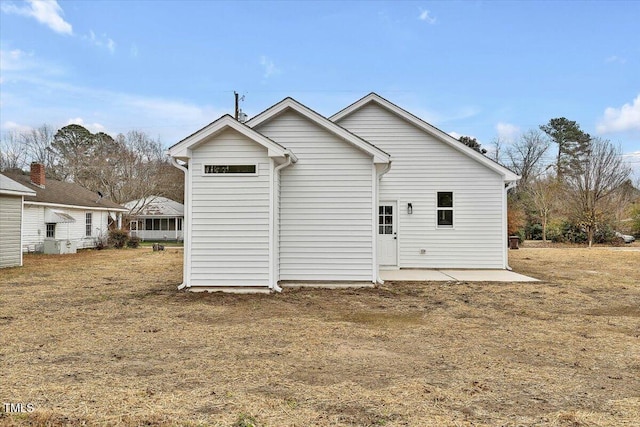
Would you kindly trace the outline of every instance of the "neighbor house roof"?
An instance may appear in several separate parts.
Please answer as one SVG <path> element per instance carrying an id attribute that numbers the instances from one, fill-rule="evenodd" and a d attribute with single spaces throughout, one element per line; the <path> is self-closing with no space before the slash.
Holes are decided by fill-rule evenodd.
<path id="1" fill-rule="evenodd" d="M 72 207 L 76 207 L 94 209 L 126 212 L 127 209 L 105 198 L 101 198 L 98 194 L 83 187 L 75 183 L 65 182 L 47 178 L 44 188 L 33 184 L 29 174 L 13 173 L 7 173 L 6 175 L 23 186 L 35 192 L 35 195 L 24 196 L 24 203 L 35 203 L 53 205 L 62 205 Z"/>
<path id="2" fill-rule="evenodd" d="M 0 174 L 0 194 L 4 195 L 21 196 L 35 196 L 36 192 L 2 174 Z"/>
<path id="3" fill-rule="evenodd" d="M 131 215 L 142 216 L 180 217 L 184 215 L 184 205 L 171 199 L 159 196 L 151 196 L 144 198 L 131 201 L 124 204 L 130 211 Z"/>
<path id="4" fill-rule="evenodd" d="M 291 152 L 281 145 L 252 129 L 246 125 L 239 122 L 227 114 L 218 119 L 175 144 L 168 149 L 168 154 L 176 158 L 189 158 L 188 150 L 197 147 L 198 145 L 228 129 L 233 129 L 250 139 L 261 145 L 267 149 L 269 157 L 284 157 L 289 154 L 294 162 L 297 161 L 297 157 Z"/>
<path id="5" fill-rule="evenodd" d="M 291 97 L 288 97 L 252 118 L 246 123 L 249 127 L 254 128 L 259 125 L 266 122 L 288 110 L 292 110 L 302 115 L 316 124 L 372 156 L 375 163 L 390 163 L 390 155 L 367 141 L 363 139 L 311 109 L 300 103 Z"/>
<path id="6" fill-rule="evenodd" d="M 458 151 L 472 158 L 503 176 L 505 181 L 516 181 L 521 178 L 512 171 L 462 143 L 450 135 L 394 104 L 377 94 L 372 92 L 329 118 L 330 121 L 338 122 L 358 110 L 373 102 L 408 122 Z"/>

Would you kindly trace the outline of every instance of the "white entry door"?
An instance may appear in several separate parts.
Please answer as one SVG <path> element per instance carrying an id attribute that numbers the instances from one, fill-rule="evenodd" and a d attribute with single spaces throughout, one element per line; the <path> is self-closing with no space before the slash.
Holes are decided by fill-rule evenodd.
<path id="1" fill-rule="evenodd" d="M 377 248 L 379 265 L 384 266 L 397 266 L 397 202 L 380 202 L 378 214 L 378 231 Z"/>

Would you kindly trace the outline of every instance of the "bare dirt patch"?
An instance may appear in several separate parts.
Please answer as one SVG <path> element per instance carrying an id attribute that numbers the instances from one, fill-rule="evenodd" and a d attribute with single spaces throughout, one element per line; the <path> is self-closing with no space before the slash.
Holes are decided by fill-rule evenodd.
<path id="1" fill-rule="evenodd" d="M 638 426 L 640 411 L 640 252 L 574 248 L 526 248 L 509 252 L 515 271 L 542 279 L 543 283 L 389 283 L 374 289 L 348 290 L 298 289 L 274 295 L 189 294 L 175 290 L 181 279 L 181 252 L 154 252 L 148 248 L 118 251 L 89 251 L 67 256 L 26 255 L 24 268 L 0 270 L 0 403 L 34 403 L 33 413 L 9 414 L 0 406 L 0 425 L 81 425 L 350 426 L 529 426 Z"/>

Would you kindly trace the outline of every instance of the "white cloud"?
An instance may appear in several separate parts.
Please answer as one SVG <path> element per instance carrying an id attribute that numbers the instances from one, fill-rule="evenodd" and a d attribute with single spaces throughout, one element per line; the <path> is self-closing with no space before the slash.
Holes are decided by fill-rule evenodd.
<path id="1" fill-rule="evenodd" d="M 32 55 L 30 55 L 19 49 L 15 49 L 10 51 L 4 50 L 0 50 L 0 71 L 14 71 L 22 69 L 25 65 L 25 59 Z"/>
<path id="2" fill-rule="evenodd" d="M 432 16 L 431 15 L 429 10 L 421 10 L 421 12 L 418 19 L 422 21 L 426 22 L 429 24 L 433 24 L 436 22 L 436 18 Z"/>
<path id="3" fill-rule="evenodd" d="M 72 25 L 64 20 L 61 15 L 63 13 L 62 9 L 58 4 L 56 0 L 26 0 L 27 4 L 23 8 L 11 3 L 3 3 L 0 8 L 4 13 L 15 14 L 34 18 L 39 22 L 47 26 L 54 31 L 58 33 L 71 35 L 73 34 Z"/>
<path id="4" fill-rule="evenodd" d="M 92 44 L 98 47 L 108 49 L 112 55 L 115 51 L 116 45 L 114 41 L 105 34 L 98 36 L 90 29 L 89 35 L 83 37 L 87 40 Z"/>
<path id="5" fill-rule="evenodd" d="M 66 124 L 67 125 L 76 124 L 82 126 L 88 130 L 93 133 L 104 132 L 106 132 L 106 127 L 99 123 L 84 123 L 84 120 L 80 117 L 76 117 L 78 118 L 73 118 L 68 120 Z"/>
<path id="6" fill-rule="evenodd" d="M 609 107 L 604 110 L 604 115 L 599 122 L 596 128 L 597 132 L 602 134 L 631 131 L 640 131 L 640 93 L 633 101 L 633 103 L 626 103 L 620 108 Z"/>
<path id="7" fill-rule="evenodd" d="M 8 131 L 25 132 L 31 131 L 32 129 L 30 126 L 22 125 L 18 123 L 11 121 L 7 121 L 2 124 L 2 130 Z"/>
<path id="8" fill-rule="evenodd" d="M 605 61 L 607 63 L 615 63 L 624 64 L 627 62 L 626 58 L 620 57 L 616 55 L 612 55 L 612 56 L 606 58 Z"/>
<path id="9" fill-rule="evenodd" d="M 508 123 L 500 122 L 495 126 L 498 136 L 498 138 L 502 141 L 510 143 L 514 141 L 521 132 L 520 128 L 518 126 Z"/>
<path id="10" fill-rule="evenodd" d="M 277 75 L 281 74 L 281 70 L 277 67 L 275 65 L 273 61 L 267 57 L 263 55 L 260 59 L 260 64 L 263 66 L 264 70 L 264 78 L 268 78 Z"/>

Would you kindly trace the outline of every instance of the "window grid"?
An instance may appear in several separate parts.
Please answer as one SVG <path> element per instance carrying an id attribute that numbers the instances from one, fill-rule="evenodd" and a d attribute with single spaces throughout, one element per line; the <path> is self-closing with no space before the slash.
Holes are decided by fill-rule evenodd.
<path id="1" fill-rule="evenodd" d="M 393 206 L 379 206 L 378 224 L 379 226 L 379 234 L 393 234 Z"/>
<path id="2" fill-rule="evenodd" d="M 46 226 L 46 237 L 49 238 L 55 238 L 55 228 L 56 224 L 54 223 L 47 223 Z"/>
<path id="3" fill-rule="evenodd" d="M 453 192 L 437 192 L 437 228 L 453 228 Z"/>
<path id="4" fill-rule="evenodd" d="M 204 173 L 207 174 L 256 174 L 257 168 L 255 164 L 249 165 L 204 165 Z"/>
<path id="5" fill-rule="evenodd" d="M 91 237 L 92 235 L 92 213 L 86 213 L 85 218 L 85 233 L 86 237 Z"/>

